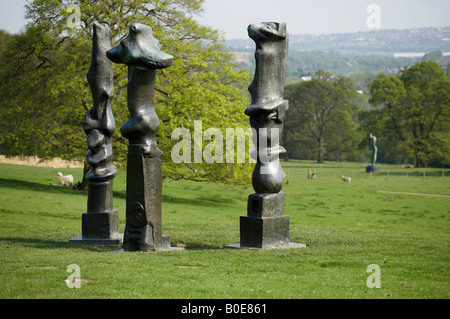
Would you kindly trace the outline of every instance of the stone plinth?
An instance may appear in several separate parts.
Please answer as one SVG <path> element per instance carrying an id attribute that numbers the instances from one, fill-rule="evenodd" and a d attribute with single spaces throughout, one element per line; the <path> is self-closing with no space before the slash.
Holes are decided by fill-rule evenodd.
<path id="1" fill-rule="evenodd" d="M 368 165 L 366 168 L 366 173 L 371 173 L 369 172 L 375 173 L 379 172 L 379 167 L 376 165 Z"/>
<path id="2" fill-rule="evenodd" d="M 248 195 L 247 216 L 240 216 L 240 244 L 224 246 L 228 248 L 269 249 L 284 248 L 296 248 L 305 247 L 304 244 L 291 243 L 289 232 L 290 220 L 289 216 L 283 215 L 284 211 L 284 192 L 272 194 L 263 194 L 255 193 Z"/>

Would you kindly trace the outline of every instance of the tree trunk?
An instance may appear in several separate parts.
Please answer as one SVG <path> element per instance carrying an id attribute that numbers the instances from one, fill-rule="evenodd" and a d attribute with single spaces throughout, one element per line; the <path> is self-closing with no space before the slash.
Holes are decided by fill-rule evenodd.
<path id="1" fill-rule="evenodd" d="M 426 153 L 424 149 L 426 147 L 419 141 L 417 141 L 413 144 L 415 144 L 414 151 L 416 162 L 416 163 L 415 167 L 420 168 L 424 168 L 428 167 L 428 165 L 426 157 Z"/>
<path id="2" fill-rule="evenodd" d="M 317 163 L 323 163 L 323 137 L 319 137 L 317 141 L 318 143 L 318 148 Z"/>
<path id="3" fill-rule="evenodd" d="M 427 168 L 428 166 L 427 160 L 425 160 L 421 158 L 416 157 L 416 163 L 415 167 L 418 168 Z"/>

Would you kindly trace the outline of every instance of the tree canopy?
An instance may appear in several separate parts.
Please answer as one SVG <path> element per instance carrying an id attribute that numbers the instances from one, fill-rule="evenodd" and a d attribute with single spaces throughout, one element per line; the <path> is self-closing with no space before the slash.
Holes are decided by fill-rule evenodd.
<path id="1" fill-rule="evenodd" d="M 402 161 L 406 162 L 410 157 L 414 158 L 416 167 L 425 167 L 442 163 L 449 163 L 450 159 L 450 83 L 444 72 L 440 70 L 438 64 L 430 61 L 423 61 L 403 70 L 399 76 L 387 76 L 382 74 L 370 84 L 371 100 L 372 105 L 376 106 L 375 110 L 363 113 L 361 118 L 365 127 L 376 135 L 381 145 L 380 149 L 384 149 L 384 160 Z"/>
<path id="2" fill-rule="evenodd" d="M 112 31 L 111 44 L 115 47 L 127 34 L 130 23 L 138 22 L 151 26 L 155 37 L 160 41 L 163 51 L 175 57 L 171 67 L 157 72 L 156 91 L 154 105 L 161 122 L 157 138 L 158 146 L 163 151 L 164 177 L 249 184 L 253 167 L 246 152 L 243 164 L 241 154 L 233 154 L 234 161 L 229 161 L 227 129 L 235 129 L 244 134 L 250 127 L 248 117 L 243 113 L 249 103 L 248 86 L 251 74 L 244 69 L 239 70 L 231 55 L 223 45 L 223 38 L 220 31 L 199 24 L 195 19 L 202 11 L 203 0 L 120 0 L 116 1 L 96 0 L 29 0 L 26 7 L 29 23 L 24 32 L 12 35 L 0 30 L 0 151 L 9 155 L 35 155 L 41 158 L 61 157 L 67 159 L 84 159 L 87 151 L 86 136 L 82 128 L 84 114 L 92 107 L 92 98 L 86 77 L 90 65 L 92 45 L 92 26 L 95 21 L 108 21 Z M 341 75 L 335 76 L 320 70 L 313 79 L 286 86 L 285 96 L 290 102 L 282 138 L 288 157 L 301 159 L 361 161 L 365 159 L 364 149 L 368 149 L 367 133 L 377 135 L 379 151 L 379 162 L 404 163 L 413 160 L 416 166 L 424 166 L 450 164 L 450 86 L 448 77 L 433 60 L 441 57 L 440 52 L 432 52 L 422 62 L 401 69 L 400 75 L 374 74 L 358 79 L 358 72 L 350 76 L 357 82 L 358 90 L 370 89 L 369 101 L 364 95 L 356 93 L 353 80 Z M 288 76 L 293 80 L 325 66 L 337 71 L 346 66 L 352 69 L 369 68 L 372 58 L 352 57 L 350 61 L 333 53 L 328 54 L 313 52 L 302 56 L 302 64 L 296 60 L 297 53 L 293 52 L 288 63 Z M 117 128 L 113 137 L 114 159 L 118 166 L 126 164 L 127 142 L 118 129 L 128 119 L 127 96 L 127 66 L 114 64 L 114 98 L 112 106 Z M 173 161 L 171 152 L 174 148 L 184 154 L 179 154 L 184 161 Z M 184 140 L 180 145 L 181 136 L 174 136 L 174 131 L 190 137 L 192 141 Z M 377 70 L 385 68 L 384 59 L 376 60 Z M 395 71 L 406 60 L 395 59 Z M 208 155 L 208 161 L 198 160 L 199 155 Z M 356 103 L 363 106 L 364 110 L 357 109 Z"/>
<path id="3" fill-rule="evenodd" d="M 84 113 L 91 108 L 93 100 L 85 77 L 90 65 L 92 41 L 92 26 L 95 21 L 108 21 L 112 31 L 111 46 L 118 44 L 128 33 L 129 24 L 138 22 L 151 26 L 155 37 L 160 41 L 163 51 L 175 57 L 172 67 L 157 72 L 155 108 L 161 122 L 157 140 L 160 149 L 164 151 L 163 159 L 163 172 L 166 177 L 233 182 L 242 182 L 250 176 L 252 167 L 248 162 L 216 165 L 204 163 L 185 163 L 175 164 L 171 159 L 171 149 L 176 142 L 171 139 L 172 132 L 177 128 L 182 127 L 193 132 L 194 120 L 201 120 L 203 128 L 216 127 L 225 132 L 225 128 L 249 128 L 248 118 L 243 113 L 248 103 L 248 96 L 242 93 L 250 78 L 246 70 L 237 71 L 232 57 L 221 43 L 223 39 L 220 32 L 209 27 L 200 25 L 194 18 L 202 12 L 203 0 L 121 0 L 117 1 L 63 0 L 28 0 L 26 16 L 30 21 L 24 33 L 12 36 L 0 56 L 1 69 L 0 73 L 1 121 L 0 144 L 7 149 L 9 155 L 36 155 L 42 158 L 58 156 L 65 158 L 83 159 L 87 151 L 86 140 L 82 127 Z M 124 65 L 114 65 L 115 96 L 112 104 L 116 124 L 119 128 L 127 119 L 126 95 L 127 71 Z M 127 141 L 120 134 L 120 130 L 116 130 L 113 140 L 115 161 L 119 164 L 125 164 Z M 209 142 L 203 141 L 202 148 Z"/>
<path id="4" fill-rule="evenodd" d="M 351 99 L 356 93 L 352 81 L 345 77 L 333 75 L 320 70 L 312 80 L 286 86 L 285 96 L 290 103 L 284 136 L 284 142 L 292 157 L 316 158 L 318 163 L 322 163 L 325 156 L 333 160 L 355 159 L 357 156 L 359 139 L 357 131 L 358 127 L 354 120 L 353 115 L 357 112 L 357 107 L 351 103 Z"/>

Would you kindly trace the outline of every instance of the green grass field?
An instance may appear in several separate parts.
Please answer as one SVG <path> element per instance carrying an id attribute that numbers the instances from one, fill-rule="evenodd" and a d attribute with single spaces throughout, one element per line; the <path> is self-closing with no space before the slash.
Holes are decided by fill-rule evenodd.
<path id="1" fill-rule="evenodd" d="M 380 173 L 371 176 L 365 173 L 365 165 L 350 163 L 329 163 L 320 165 L 312 162 L 292 161 L 282 164 L 290 182 L 282 188 L 286 195 L 285 214 L 290 216 L 290 241 L 307 244 L 307 248 L 262 251 L 226 249 L 222 246 L 239 243 L 239 215 L 246 215 L 247 196 L 252 192 L 251 187 L 232 187 L 220 184 L 165 180 L 163 188 L 163 231 L 171 237 L 172 246 L 185 245 L 184 251 L 139 253 L 115 252 L 118 248 L 90 247 L 68 244 L 70 239 L 81 234 L 81 215 L 87 207 L 87 193 L 48 185 L 50 181 L 56 182 L 57 169 L 0 164 L 0 298 L 181 298 L 185 299 L 322 298 L 450 298 L 449 247 L 450 223 L 450 170 L 416 169 L 380 165 Z M 120 171 L 114 181 L 114 205 L 119 211 L 121 233 L 125 226 L 125 172 Z M 69 289 L 65 282 L 70 274 L 66 268 L 72 264 L 79 265 L 83 284 L 80 289 Z M 381 288 L 369 288 L 367 267 L 374 263 L 380 267 Z M 73 174 L 76 181 L 81 179 L 82 169 L 62 169 L 63 174 Z M 315 180 L 307 180 L 307 170 L 315 168 L 318 176 Z M 391 192 L 421 193 L 447 196 L 427 196 L 415 194 L 400 194 Z M 353 177 L 350 184 L 342 182 L 340 175 Z"/>

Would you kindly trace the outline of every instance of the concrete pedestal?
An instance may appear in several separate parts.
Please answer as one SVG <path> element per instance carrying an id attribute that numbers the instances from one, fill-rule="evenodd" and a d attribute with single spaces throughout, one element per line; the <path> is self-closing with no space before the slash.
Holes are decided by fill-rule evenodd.
<path id="1" fill-rule="evenodd" d="M 88 181 L 88 211 L 82 214 L 82 234 L 70 240 L 68 243 L 89 245 L 116 246 L 121 245 L 123 236 L 119 232 L 119 213 L 117 209 L 113 209 L 113 200 L 112 196 L 113 178 L 116 173 L 116 169 L 111 169 L 110 173 L 105 175 L 99 176 L 93 175 L 92 171 L 87 175 Z"/>
<path id="2" fill-rule="evenodd" d="M 290 220 L 289 216 L 283 215 L 284 211 L 284 192 L 272 194 L 264 194 L 254 193 L 248 196 L 247 216 L 240 216 L 240 244 L 226 245 L 225 248 L 269 249 L 286 248 L 298 248 L 307 246 L 302 244 L 291 243 L 289 232 Z"/>
<path id="3" fill-rule="evenodd" d="M 89 239 L 83 238 L 82 234 L 78 236 L 69 240 L 69 243 L 74 244 L 78 244 L 94 246 L 118 246 L 122 245 L 123 239 L 123 234 L 117 234 L 119 235 L 115 238 L 105 239 Z"/>
<path id="4" fill-rule="evenodd" d="M 368 165 L 366 168 L 366 173 L 371 173 L 369 172 L 375 173 L 379 172 L 379 167 L 375 165 Z"/>
<path id="5" fill-rule="evenodd" d="M 127 167 L 127 190 L 126 225 L 124 235 L 123 249 L 126 251 L 153 251 L 170 250 L 170 236 L 162 234 L 162 170 L 160 157 L 148 157 L 144 152 L 146 145 L 134 144 L 130 144 L 128 148 Z"/>

